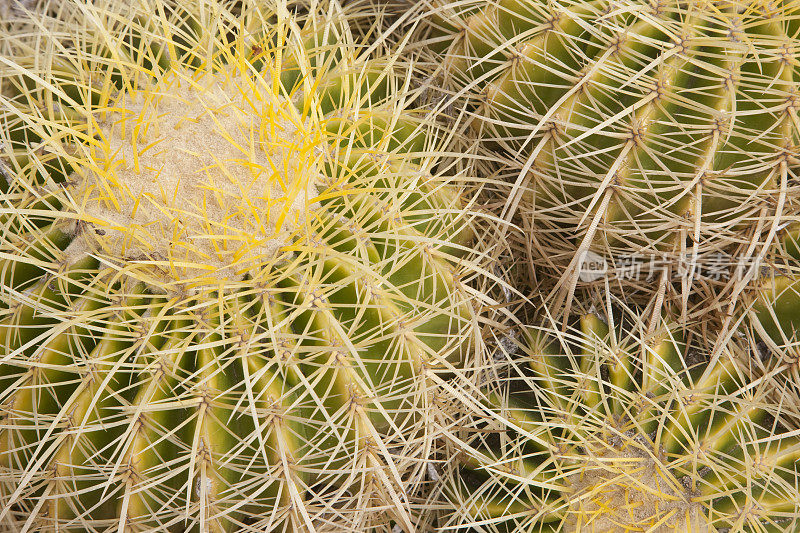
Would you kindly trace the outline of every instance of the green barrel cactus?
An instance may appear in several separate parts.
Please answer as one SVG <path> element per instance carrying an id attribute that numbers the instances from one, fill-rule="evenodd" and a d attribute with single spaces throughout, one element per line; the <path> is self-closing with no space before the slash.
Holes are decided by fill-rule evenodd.
<path id="1" fill-rule="evenodd" d="M 625 285 L 651 295 L 680 279 L 686 282 L 686 259 L 697 261 L 723 251 L 744 260 L 764 257 L 784 220 L 797 215 L 798 67 L 800 11 L 794 2 L 629 0 L 500 0 L 492 2 L 433 0 L 424 4 L 429 37 L 423 45 L 439 51 L 447 91 L 468 97 L 479 140 L 500 164 L 496 171 L 513 184 L 505 215 L 519 211 L 529 230 L 527 248 L 534 263 L 549 270 L 571 297 L 578 281 L 593 281 L 580 273 L 588 258 L 601 262 Z M 648 272 L 627 280 L 622 264 L 637 259 Z M 692 283 L 673 289 L 687 295 L 692 289 Z"/>
<path id="2" fill-rule="evenodd" d="M 476 215 L 466 207 L 464 169 L 440 157 L 441 128 L 414 105 L 407 67 L 388 46 L 364 41 L 377 24 L 375 14 L 329 2 L 304 7 L 278 2 L 68 0 L 30 17 L 19 15 L 0 38 L 0 221 L 0 529 L 7 531 L 362 531 L 396 524 L 407 532 L 415 529 L 409 497 L 422 474 L 433 440 L 428 420 L 437 376 L 476 354 L 482 344 L 475 310 L 482 291 L 468 288 L 481 269 L 471 242 Z"/>
<path id="3" fill-rule="evenodd" d="M 459 465 L 448 478 L 450 502 L 458 507 L 442 527 L 472 531 L 685 532 L 794 532 L 800 524 L 797 503 L 800 499 L 800 437 L 780 425 L 779 409 L 765 400 L 769 382 L 741 376 L 730 353 L 724 353 L 717 365 L 710 365 L 688 349 L 677 328 L 665 323 L 651 333 L 637 326 L 642 318 L 629 317 L 625 325 L 607 323 L 595 314 L 584 314 L 577 329 L 557 337 L 534 334 L 520 357 L 514 356 L 510 378 L 486 396 L 490 417 L 460 444 L 464 451 L 451 461 Z"/>

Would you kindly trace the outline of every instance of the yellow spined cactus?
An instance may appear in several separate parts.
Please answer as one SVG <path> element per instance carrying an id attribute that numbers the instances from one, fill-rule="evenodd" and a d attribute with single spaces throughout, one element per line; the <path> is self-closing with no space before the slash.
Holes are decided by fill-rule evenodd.
<path id="1" fill-rule="evenodd" d="M 471 241 L 477 213 L 464 201 L 465 170 L 440 156 L 446 135 L 424 111 L 416 109 L 407 66 L 385 42 L 364 39 L 379 24 L 377 14 L 333 2 L 301 6 L 278 2 L 68 0 L 17 11 L 0 40 L 0 224 L 0 529 L 8 531 L 357 531 L 394 525 L 414 530 L 410 499 L 431 447 L 431 392 L 443 372 L 480 352 L 482 344 L 476 312 L 483 294 L 467 287 L 483 270 Z"/>

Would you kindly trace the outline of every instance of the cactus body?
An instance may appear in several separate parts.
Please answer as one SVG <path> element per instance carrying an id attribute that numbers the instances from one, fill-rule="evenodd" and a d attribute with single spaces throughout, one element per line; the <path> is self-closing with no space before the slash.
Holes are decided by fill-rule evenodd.
<path id="1" fill-rule="evenodd" d="M 432 375 L 457 363 L 478 346 L 472 298 L 461 283 L 470 270 L 471 217 L 463 208 L 459 185 L 436 170 L 439 133 L 430 120 L 410 107 L 402 69 L 392 57 L 368 57 L 348 25 L 351 18 L 335 2 L 289 13 L 285 3 L 145 2 L 130 7 L 126 2 L 73 0 L 50 7 L 50 16 L 16 21 L 18 37 L 3 37 L 0 70 L 0 144 L 3 150 L 0 322 L 0 529 L 7 531 L 360 531 L 392 521 L 413 530 L 406 490 L 412 490 L 431 440 L 425 426 Z"/>
<path id="2" fill-rule="evenodd" d="M 737 315 L 741 324 L 737 332 L 737 337 L 746 339 L 752 348 L 750 364 L 773 377 L 775 384 L 775 401 L 786 402 L 787 406 L 795 410 L 800 397 L 800 345 L 799 341 L 800 323 L 800 279 L 797 274 L 800 263 L 800 227 L 795 223 L 785 229 L 781 237 L 780 262 L 762 265 L 760 278 L 748 301 L 745 316 Z"/>
<path id="3" fill-rule="evenodd" d="M 626 283 L 624 273 L 616 272 L 623 283 L 652 294 L 653 288 L 682 276 L 681 261 L 727 250 L 739 261 L 756 256 L 773 243 L 782 220 L 796 213 L 797 206 L 798 10 L 795 2 L 777 2 L 577 1 L 500 0 L 487 3 L 435 1 L 426 18 L 432 27 L 428 44 L 442 51 L 448 88 L 470 96 L 480 139 L 491 149 L 505 153 L 501 173 L 518 186 L 521 214 L 530 227 L 529 248 L 534 261 L 575 286 L 588 250 L 604 255 L 611 273 L 633 257 L 648 271 Z M 511 197 L 509 214 L 519 200 Z"/>
<path id="4" fill-rule="evenodd" d="M 450 518 L 447 527 L 468 523 L 479 531 L 555 531 L 606 532 L 617 531 L 691 532 L 794 531 L 800 520 L 797 511 L 800 440 L 775 422 L 776 409 L 765 402 L 766 382 L 750 381 L 738 374 L 734 360 L 722 357 L 719 364 L 687 366 L 684 362 L 685 348 L 677 330 L 666 325 L 650 335 L 637 329 L 629 334 L 591 314 L 582 317 L 578 332 L 555 339 L 534 338 L 521 363 L 530 367 L 509 380 L 506 387 L 488 396 L 493 418 L 468 444 L 461 458 L 462 468 L 450 481 L 452 501 L 461 506 L 455 516 L 466 515 L 468 519 Z"/>

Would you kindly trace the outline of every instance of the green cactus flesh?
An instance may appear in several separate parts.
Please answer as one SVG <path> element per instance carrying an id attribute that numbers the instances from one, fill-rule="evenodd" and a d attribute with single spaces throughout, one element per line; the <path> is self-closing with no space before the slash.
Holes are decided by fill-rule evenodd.
<path id="1" fill-rule="evenodd" d="M 778 375 L 781 388 L 787 386 L 796 391 L 800 390 L 800 370 L 798 363 L 800 359 L 800 347 L 798 335 L 800 331 L 800 280 L 797 275 L 800 264 L 800 226 L 795 223 L 787 226 L 781 233 L 781 248 L 778 254 L 779 260 L 772 264 L 766 262 L 762 265 L 756 265 L 763 271 L 754 292 L 748 302 L 746 317 L 742 317 L 739 333 L 746 333 L 747 329 L 753 334 L 748 337 L 752 341 L 761 341 L 765 343 L 767 351 L 778 357 L 773 361 L 786 366 Z"/>
<path id="2" fill-rule="evenodd" d="M 431 376 L 460 362 L 478 342 L 471 296 L 460 278 L 472 271 L 469 249 L 471 217 L 461 204 L 461 186 L 436 170 L 436 126 L 403 100 L 405 78 L 392 56 L 367 57 L 337 3 L 289 14 L 284 3 L 144 2 L 132 7 L 123 2 L 71 0 L 50 8 L 50 15 L 6 22 L 16 29 L 0 41 L 0 168 L 3 172 L 0 255 L 0 529 L 7 531 L 362 531 L 390 519 L 412 530 L 407 492 L 424 469 Z"/>
<path id="3" fill-rule="evenodd" d="M 472 527 L 475 531 L 686 532 L 796 531 L 800 520 L 798 513 L 800 438 L 775 422 L 777 410 L 765 401 L 767 381 L 751 381 L 739 374 L 735 363 L 724 352 L 718 364 L 685 365 L 686 348 L 677 329 L 665 324 L 654 332 L 607 324 L 594 314 L 584 315 L 577 331 L 555 338 L 536 333 L 507 384 L 487 397 L 492 416 L 467 444 L 459 459 L 462 467 L 449 481 L 452 501 L 461 507 L 444 527 Z"/>
<path id="4" fill-rule="evenodd" d="M 581 260 L 575 252 L 593 249 L 613 261 L 623 254 L 643 254 L 666 260 L 671 267 L 687 249 L 705 254 L 732 247 L 752 257 L 772 243 L 781 221 L 797 211 L 798 65 L 800 10 L 795 2 L 737 1 L 573 1 L 495 0 L 491 2 L 436 2 L 426 16 L 432 29 L 427 44 L 443 53 L 448 88 L 471 97 L 480 139 L 505 153 L 503 174 L 522 186 L 522 214 L 536 230 L 533 246 L 542 249 L 541 265 L 560 260 L 571 262 L 570 276 Z"/>

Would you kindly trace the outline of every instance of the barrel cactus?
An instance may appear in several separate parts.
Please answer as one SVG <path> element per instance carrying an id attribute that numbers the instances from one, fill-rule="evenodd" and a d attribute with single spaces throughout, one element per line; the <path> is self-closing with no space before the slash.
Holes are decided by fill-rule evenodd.
<path id="1" fill-rule="evenodd" d="M 557 337 L 533 336 L 522 357 L 513 358 L 511 378 L 487 397 L 490 418 L 464 437 L 463 451 L 450 461 L 461 466 L 448 478 L 449 498 L 459 509 L 444 522 L 444 529 L 463 528 L 471 531 L 688 532 L 796 531 L 800 522 L 796 501 L 800 498 L 800 437 L 779 424 L 778 408 L 766 401 L 768 381 L 752 380 L 740 374 L 730 352 L 710 366 L 686 348 L 679 329 L 665 322 L 651 334 L 635 326 L 606 323 L 594 313 L 584 315 L 577 330 Z M 634 313 L 633 324 L 642 323 Z"/>
<path id="2" fill-rule="evenodd" d="M 328 2 L 299 7 L 283 2 L 69 0 L 42 4 L 39 16 L 21 8 L 10 32 L 0 38 L 0 202 L 0 309 L 0 529 L 7 531 L 359 531 L 392 525 L 414 530 L 408 495 L 423 474 L 432 439 L 427 422 L 437 373 L 450 371 L 480 348 L 475 291 L 467 286 L 479 270 L 471 243 L 475 214 L 465 205 L 463 171 L 439 157 L 443 135 L 433 119 L 414 107 L 407 66 L 385 42 L 363 40 L 377 24 L 374 14 Z"/>
<path id="3" fill-rule="evenodd" d="M 519 210 L 528 230 L 526 248 L 532 260 L 558 280 L 562 295 L 571 296 L 578 283 L 598 279 L 584 268 L 593 259 L 625 286 L 629 297 L 634 289 L 651 298 L 657 290 L 687 297 L 695 281 L 715 286 L 714 279 L 697 271 L 723 251 L 741 262 L 763 259 L 785 219 L 797 215 L 798 71 L 800 12 L 795 2 L 631 0 L 572 1 L 497 0 L 492 2 L 432 0 L 424 3 L 429 38 L 423 44 L 444 56 L 439 71 L 450 94 L 467 95 L 479 139 L 496 162 L 495 171 L 513 184 L 505 216 Z"/>

